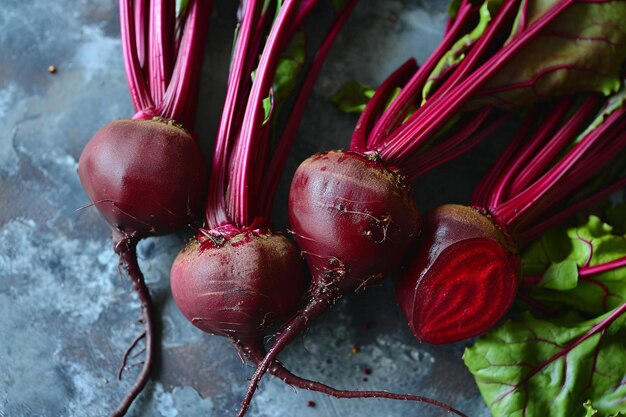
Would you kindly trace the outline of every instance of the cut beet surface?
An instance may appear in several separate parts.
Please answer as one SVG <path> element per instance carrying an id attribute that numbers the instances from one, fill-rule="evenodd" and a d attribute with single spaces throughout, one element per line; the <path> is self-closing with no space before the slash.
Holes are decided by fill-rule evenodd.
<path id="1" fill-rule="evenodd" d="M 515 297 L 519 281 L 519 260 L 515 247 L 509 238 L 485 216 L 472 208 L 448 204 L 425 214 L 424 229 L 412 263 L 396 284 L 397 299 L 413 333 L 422 341 L 438 344 L 455 342 L 481 334 L 495 325 L 509 309 Z"/>

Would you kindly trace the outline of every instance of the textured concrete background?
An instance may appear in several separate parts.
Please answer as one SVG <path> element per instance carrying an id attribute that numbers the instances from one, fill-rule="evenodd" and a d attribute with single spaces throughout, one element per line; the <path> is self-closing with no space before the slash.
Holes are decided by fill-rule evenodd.
<path id="1" fill-rule="evenodd" d="M 78 155 L 89 138 L 103 123 L 132 115 L 123 71 L 116 2 L 80 0 L 37 1 L 3 0 L 0 15 L 0 417 L 105 416 L 133 381 L 135 368 L 120 382 L 114 377 L 122 352 L 138 332 L 139 304 L 124 278 L 119 275 L 107 227 L 94 209 L 75 210 L 89 202 L 80 187 L 76 173 Z M 311 327 L 306 336 L 280 356 L 289 367 L 301 375 L 344 388 L 379 389 L 423 394 L 445 401 L 473 416 L 489 415 L 472 380 L 460 359 L 464 346 L 423 346 L 412 337 L 395 303 L 391 284 L 366 291 L 359 299 L 347 299 Z M 275 218 L 278 227 L 285 227 L 285 205 L 289 179 L 299 162 L 315 151 L 345 146 L 356 119 L 335 110 L 327 99 L 344 81 L 355 78 L 374 85 L 411 55 L 423 60 L 441 38 L 446 6 L 442 0 L 362 0 L 330 55 L 314 93 L 279 193 Z M 154 377 L 131 411 L 130 416 L 233 416 L 253 370 L 243 365 L 228 341 L 201 333 L 190 325 L 176 309 L 169 290 L 168 274 L 171 261 L 184 243 L 184 234 L 144 241 L 139 252 L 161 325 L 161 348 Z M 340 400 L 293 389 L 275 380 L 265 379 L 253 403 L 250 416 L 444 416 L 442 411 L 421 405 L 377 400 Z M 198 131 L 207 143 L 213 136 L 223 97 L 236 2 L 216 2 L 205 63 Z M 456 161 L 421 178 L 417 183 L 419 205 L 424 209 L 443 202 L 467 202 L 473 186 L 485 170 L 498 144 L 489 142 Z M 52 63 L 59 69 L 55 75 L 46 70 Z M 309 399 L 318 404 L 314 409 L 305 406 Z M 361 369 L 370 367 L 372 374 L 365 377 Z M 350 353 L 353 345 L 361 347 L 358 353 Z"/>

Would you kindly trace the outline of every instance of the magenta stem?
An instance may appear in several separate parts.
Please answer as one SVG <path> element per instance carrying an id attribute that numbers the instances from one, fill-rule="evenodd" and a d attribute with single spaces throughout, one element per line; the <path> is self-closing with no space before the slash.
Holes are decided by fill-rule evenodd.
<path id="1" fill-rule="evenodd" d="M 588 277 L 616 270 L 620 268 L 626 267 L 626 256 L 615 259 L 614 260 L 591 266 L 578 266 L 578 277 Z M 537 284 L 543 279 L 543 275 L 533 275 L 531 276 L 525 276 L 523 279 L 524 284 L 529 287 L 535 286 Z"/>
<path id="2" fill-rule="evenodd" d="M 437 141 L 433 146 L 424 152 L 413 155 L 402 162 L 400 166 L 402 172 L 412 180 L 429 171 L 459 156 L 487 138 L 497 129 L 509 119 L 511 115 L 505 115 L 490 123 L 485 122 L 493 111 L 491 108 L 486 108 L 469 114 L 470 121 L 463 127 L 455 131 L 450 138 L 441 141 Z"/>
<path id="3" fill-rule="evenodd" d="M 146 68 L 148 63 L 146 58 L 147 48 L 147 38 L 146 25 L 147 7 L 146 5 L 148 0 L 134 0 L 134 17 L 135 47 L 137 54 L 139 64 L 142 69 L 144 78 L 147 76 Z"/>
<path id="4" fill-rule="evenodd" d="M 560 210 L 555 214 L 532 226 L 516 233 L 516 237 L 524 242 L 529 242 L 537 238 L 543 234 L 548 230 L 564 221 L 570 217 L 606 198 L 615 192 L 620 190 L 626 187 L 626 178 L 622 178 L 613 184 L 594 194 L 576 203 L 567 205 L 568 206 Z"/>
<path id="5" fill-rule="evenodd" d="M 511 184 L 524 168 L 528 165 L 535 155 L 540 154 L 539 150 L 547 145 L 553 138 L 558 127 L 562 120 L 569 110 L 573 101 L 572 97 L 568 96 L 560 100 L 555 107 L 552 108 L 547 117 L 540 126 L 537 132 L 533 133 L 532 137 L 526 139 L 524 146 L 516 153 L 515 157 L 507 167 L 500 179 L 493 193 L 492 204 L 488 208 L 495 207 L 515 194 L 511 194 L 510 190 Z M 564 133 L 569 132 L 574 135 L 575 131 L 561 129 L 556 136 L 564 136 Z M 572 140 L 572 136 L 563 137 L 566 142 Z"/>
<path id="6" fill-rule="evenodd" d="M 336 18 L 319 48 L 305 77 L 281 136 L 276 150 L 267 168 L 267 173 L 263 182 L 260 205 L 262 217 L 269 218 L 274 196 L 290 150 L 295 140 L 298 128 L 319 73 L 337 36 L 349 17 L 356 4 L 357 0 L 348 0 L 341 12 Z"/>
<path id="7" fill-rule="evenodd" d="M 492 47 L 492 43 L 497 36 L 501 36 L 503 26 L 511 19 L 518 8 L 519 1 L 508 0 L 501 5 L 494 20 L 489 24 L 484 33 L 476 42 L 471 51 L 462 61 L 453 73 L 437 91 L 437 96 L 444 96 L 449 90 L 455 86 L 471 72 L 483 57 L 483 55 L 487 49 Z"/>
<path id="8" fill-rule="evenodd" d="M 548 169 L 550 165 L 571 140 L 588 122 L 590 117 L 597 109 L 600 99 L 599 95 L 586 98 L 584 103 L 574 114 L 569 116 L 565 125 L 560 129 L 559 134 L 552 138 L 541 148 L 541 152 L 534 150 L 531 159 L 526 155 L 523 165 L 523 169 L 512 180 L 510 187 L 510 194 L 513 195 L 519 194 Z"/>
<path id="9" fill-rule="evenodd" d="M 583 267 L 579 268 L 579 276 L 584 277 L 591 276 L 614 270 L 621 268 L 626 267 L 626 256 L 607 262 L 592 266 Z"/>
<path id="10" fill-rule="evenodd" d="M 170 79 L 172 70 L 172 41 L 174 37 L 175 9 L 175 3 L 171 0 L 152 0 L 150 4 L 148 59 L 148 78 L 152 100 L 155 104 L 161 102 Z"/>
<path id="11" fill-rule="evenodd" d="M 364 152 L 368 150 L 367 145 L 367 138 L 371 131 L 377 119 L 384 110 L 389 100 L 396 88 L 402 88 L 419 68 L 415 60 L 412 57 L 403 64 L 385 79 L 381 85 L 376 90 L 373 96 L 367 103 L 357 123 L 352 135 L 350 149 L 360 152 Z"/>
<path id="12" fill-rule="evenodd" d="M 565 10 L 573 4 L 575 0 L 564 0 L 554 6 L 525 31 L 517 35 L 511 42 L 504 46 L 490 59 L 474 72 L 475 76 L 469 77 L 459 84 L 442 98 L 431 102 L 427 112 L 422 113 L 420 117 L 406 122 L 379 149 L 381 156 L 388 164 L 397 165 L 399 161 L 416 152 L 418 148 L 428 141 L 434 134 L 440 130 L 450 117 L 458 112 L 476 92 L 516 54 L 529 42 L 547 25 L 559 16 Z"/>
<path id="13" fill-rule="evenodd" d="M 250 76 L 247 63 L 247 52 L 251 44 L 254 31 L 257 27 L 257 20 L 256 16 L 260 13 L 262 2 L 255 0 L 245 1 L 242 20 L 234 49 L 228 81 L 225 101 L 216 140 L 210 172 L 210 181 L 205 215 L 206 227 L 212 229 L 230 223 L 225 196 L 227 187 L 230 144 L 234 143 L 234 137 L 239 133 L 236 127 L 237 115 L 237 108 L 245 89 L 246 82 Z"/>
<path id="14" fill-rule="evenodd" d="M 154 107 L 148 91 L 137 52 L 137 47 L 135 29 L 135 20 L 133 10 L 133 0 L 120 0 L 119 6 L 120 12 L 120 23 L 122 47 L 126 76 L 132 103 L 135 111 L 137 112 Z"/>
<path id="15" fill-rule="evenodd" d="M 541 204 L 541 200 L 549 198 L 554 202 L 556 194 L 560 196 L 570 192 L 572 186 L 578 182 L 582 182 L 590 177 L 580 176 L 568 179 L 567 187 L 561 182 L 575 169 L 577 164 L 587 156 L 596 144 L 612 129 L 614 124 L 623 116 L 624 110 L 620 109 L 612 113 L 605 122 L 587 135 L 571 149 L 567 153 L 553 168 L 523 192 L 498 207 L 489 207 L 491 213 L 504 222 L 512 233 L 516 233 L 534 220 L 538 218 L 550 208 L 550 204 Z M 593 175 L 600 166 L 587 166 L 588 175 Z M 606 155 L 612 157 L 616 155 Z"/>
<path id="16" fill-rule="evenodd" d="M 187 129 L 192 130 L 195 114 L 195 109 L 199 84 L 200 72 L 212 3 L 208 0 L 195 0 L 190 4 L 181 42 L 172 76 L 159 109 L 159 113 L 165 118 L 175 120 L 183 124 Z"/>
<path id="17" fill-rule="evenodd" d="M 261 101 L 267 96 L 274 77 L 276 67 L 281 51 L 277 48 L 281 43 L 281 38 L 291 22 L 297 10 L 298 2 L 294 0 L 286 0 L 280 9 L 269 35 L 258 66 L 246 109 L 239 140 L 233 154 L 233 160 L 238 162 L 233 172 L 232 182 L 233 186 L 229 188 L 228 197 L 231 209 L 230 213 L 236 226 L 241 227 L 250 223 L 252 219 L 251 206 L 259 195 L 250 186 L 253 182 L 253 160 L 256 154 L 256 139 L 262 126 L 264 111 Z"/>
<path id="18" fill-rule="evenodd" d="M 471 200 L 473 205 L 485 208 L 494 204 L 490 199 L 496 199 L 500 196 L 495 195 L 494 189 L 499 186 L 499 182 L 503 180 L 502 178 L 507 171 L 507 167 L 514 163 L 515 157 L 524 144 L 531 130 L 534 120 L 538 117 L 540 112 L 538 108 L 534 108 L 524 119 L 514 138 L 493 166 L 489 170 L 477 187 Z"/>
<path id="19" fill-rule="evenodd" d="M 390 105 L 375 125 L 368 139 L 367 148 L 372 150 L 381 145 L 383 140 L 403 121 L 411 105 L 417 101 L 428 78 L 439 62 L 448 51 L 460 37 L 464 28 L 473 16 L 475 16 L 479 7 L 468 2 L 463 2 L 460 8 L 452 26 L 445 34 L 443 39 L 436 49 L 420 67 L 393 102 Z"/>

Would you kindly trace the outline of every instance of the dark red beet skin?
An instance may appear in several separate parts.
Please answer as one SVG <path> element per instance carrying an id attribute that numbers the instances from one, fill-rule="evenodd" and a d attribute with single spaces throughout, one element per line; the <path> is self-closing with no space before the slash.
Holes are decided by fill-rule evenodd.
<path id="1" fill-rule="evenodd" d="M 317 154 L 304 161 L 297 170 L 292 181 L 289 200 L 289 222 L 297 243 L 311 270 L 314 281 L 335 282 L 343 294 L 356 291 L 368 285 L 372 279 L 378 279 L 396 270 L 413 242 L 418 237 L 420 226 L 420 215 L 414 201 L 412 189 L 403 176 L 386 168 L 383 164 L 364 155 L 348 151 L 332 151 Z"/>
<path id="2" fill-rule="evenodd" d="M 88 143 L 80 156 L 78 172 L 83 187 L 91 200 L 110 225 L 123 234 L 137 238 L 167 234 L 182 228 L 192 220 L 195 215 L 201 212 L 206 185 L 207 168 L 200 149 L 195 140 L 183 129 L 160 119 L 147 120 L 120 120 L 109 123 L 99 130 Z"/>
<path id="3" fill-rule="evenodd" d="M 515 297 L 520 277 L 520 262 L 516 247 L 510 238 L 487 217 L 474 208 L 458 205 L 444 205 L 424 214 L 424 225 L 415 254 L 408 268 L 396 282 L 396 297 L 413 333 L 420 340 L 431 343 L 451 343 L 479 335 L 493 327 L 509 309 Z"/>
<path id="4" fill-rule="evenodd" d="M 244 344 L 262 342 L 266 328 L 280 318 L 284 318 L 295 311 L 303 296 L 305 288 L 305 276 L 302 262 L 293 244 L 281 234 L 244 232 L 226 240 L 220 239 L 215 241 L 208 237 L 202 237 L 203 242 L 193 239 L 176 257 L 171 270 L 171 288 L 175 302 L 188 320 L 203 331 L 231 338 L 241 347 L 241 340 Z"/>

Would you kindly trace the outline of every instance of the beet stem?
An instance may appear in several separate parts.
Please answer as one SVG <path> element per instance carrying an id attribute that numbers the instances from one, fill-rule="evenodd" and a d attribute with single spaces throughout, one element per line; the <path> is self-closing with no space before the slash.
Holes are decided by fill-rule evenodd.
<path id="1" fill-rule="evenodd" d="M 171 76 L 171 67 L 172 47 L 171 43 L 174 33 L 174 20 L 171 15 L 175 13 L 175 8 L 172 0 L 155 0 L 150 2 L 149 13 L 149 30 L 148 77 L 151 95 L 153 102 L 157 103 L 161 102 Z"/>
<path id="2" fill-rule="evenodd" d="M 447 31 L 438 47 L 420 67 L 399 94 L 382 115 L 373 128 L 367 142 L 368 149 L 373 149 L 381 145 L 383 141 L 398 124 L 403 120 L 406 115 L 410 105 L 417 99 L 430 75 L 440 60 L 454 44 L 461 35 L 461 31 L 469 20 L 473 17 L 478 10 L 478 6 L 467 3 L 463 3 L 449 31 Z"/>
<path id="3" fill-rule="evenodd" d="M 545 26 L 557 18 L 575 2 L 571 0 L 564 0 L 554 6 L 530 26 L 527 30 L 520 33 L 509 43 L 478 69 L 469 77 L 449 91 L 440 99 L 430 99 L 431 104 L 421 117 L 416 118 L 417 112 L 399 129 L 390 136 L 387 142 L 378 148 L 382 158 L 390 164 L 396 164 L 403 159 L 412 154 L 442 128 L 444 124 L 470 100 L 476 92 L 490 80 L 492 76 L 525 46 L 538 35 Z"/>
<path id="4" fill-rule="evenodd" d="M 591 206 L 597 202 L 626 187 L 626 178 L 622 178 L 614 183 L 586 198 L 574 204 L 570 204 L 555 214 L 550 216 L 539 223 L 522 231 L 518 232 L 516 236 L 521 240 L 525 242 L 529 242 L 539 237 L 551 228 L 577 213 Z"/>
<path id="5" fill-rule="evenodd" d="M 171 78 L 159 107 L 159 114 L 168 119 L 172 119 L 181 122 L 188 130 L 193 127 L 197 100 L 199 79 L 201 74 L 200 68 L 202 61 L 212 6 L 212 2 L 207 0 L 195 0 L 190 4 L 188 14 L 186 19 L 180 47 Z"/>
<path id="6" fill-rule="evenodd" d="M 245 5 L 235 46 L 228 79 L 226 96 L 217 136 L 211 167 L 209 189 L 205 214 L 206 227 L 212 229 L 227 223 L 229 218 L 227 204 L 224 197 L 227 189 L 227 174 L 232 145 L 235 141 L 234 137 L 238 132 L 238 120 L 243 112 L 237 111 L 240 103 L 246 101 L 241 99 L 241 95 L 246 89 L 246 84 L 250 78 L 247 72 L 249 64 L 249 55 L 244 52 L 250 51 L 250 46 L 254 46 L 254 31 L 257 27 L 257 21 L 256 16 L 260 7 L 260 3 L 256 1 L 247 1 Z M 254 48 L 255 52 L 259 48 Z"/>
<path id="7" fill-rule="evenodd" d="M 524 168 L 520 172 L 513 180 L 510 186 L 510 191 L 513 196 L 520 193 L 549 168 L 550 164 L 566 145 L 584 126 L 588 121 L 589 116 L 596 110 L 600 101 L 601 96 L 592 96 L 585 100 L 583 104 L 579 107 L 573 115 L 568 115 L 568 119 L 565 125 L 558 133 L 558 139 L 555 138 L 551 139 L 542 147 L 541 152 L 534 152 L 534 155 L 523 164 Z"/>
<path id="8" fill-rule="evenodd" d="M 268 174 L 259 177 L 263 182 L 262 194 L 258 197 L 262 216 L 269 218 L 272 202 L 288 157 L 289 151 L 296 137 L 297 131 L 307 105 L 308 100 L 313 90 L 317 77 L 336 38 L 356 5 L 356 0 L 348 0 L 344 6 L 340 14 L 336 17 L 321 44 L 306 74 L 301 87 L 297 94 L 290 114 L 284 128 L 276 149 L 266 170 Z M 310 8 L 315 5 L 312 1 Z"/>
<path id="9" fill-rule="evenodd" d="M 510 190 L 512 184 L 518 176 L 522 174 L 524 169 L 533 159 L 538 154 L 540 149 L 555 141 L 554 139 L 561 136 L 566 132 L 562 129 L 555 131 L 562 119 L 570 109 L 573 100 L 571 96 L 567 96 L 562 99 L 552 108 L 548 115 L 541 123 L 537 131 L 532 133 L 532 137 L 526 138 L 524 146 L 516 152 L 514 157 L 509 163 L 506 169 L 499 179 L 494 190 L 492 200 L 496 202 L 506 201 L 512 194 Z M 571 136 L 564 140 L 571 141 Z"/>
<path id="10" fill-rule="evenodd" d="M 149 95 L 143 73 L 141 67 L 140 59 L 138 52 L 135 29 L 135 20 L 132 0 L 120 0 L 120 21 L 122 48 L 127 81 L 131 98 L 135 111 L 138 112 L 145 109 L 155 107 Z"/>
<path id="11" fill-rule="evenodd" d="M 414 58 L 410 58 L 386 78 L 379 86 L 372 97 L 367 103 L 359 119 L 353 132 L 349 149 L 364 152 L 368 151 L 367 138 L 381 114 L 384 113 L 386 105 L 396 88 L 403 88 L 412 77 L 419 67 Z"/>
<path id="12" fill-rule="evenodd" d="M 298 2 L 289 0 L 283 3 L 273 24 L 260 60 L 242 121 L 240 136 L 236 147 L 233 152 L 233 157 L 238 163 L 232 174 L 232 183 L 236 185 L 230 189 L 229 198 L 231 202 L 230 212 L 237 227 L 251 223 L 252 206 L 258 197 L 256 190 L 251 187 L 255 160 L 258 148 L 258 140 L 262 124 L 264 110 L 262 104 L 263 99 L 268 95 L 282 50 L 279 47 L 282 43 L 286 31 L 297 10 Z"/>
<path id="13" fill-rule="evenodd" d="M 145 360 L 142 368 L 133 385 L 130 389 L 117 408 L 112 412 L 111 417 L 120 417 L 125 415 L 133 401 L 141 392 L 145 386 L 148 380 L 152 369 L 154 348 L 155 343 L 154 338 L 154 324 L 152 306 L 149 291 L 145 283 L 143 274 L 139 266 L 136 252 L 137 240 L 127 236 L 119 236 L 119 232 L 113 232 L 114 249 L 120 258 L 121 263 L 127 272 L 140 301 L 145 337 Z M 136 338 L 122 358 L 124 363 L 127 355 L 140 338 Z"/>
<path id="14" fill-rule="evenodd" d="M 605 135 L 609 134 L 616 124 L 621 128 L 621 119 L 626 115 L 626 111 L 620 109 L 612 113 L 601 126 L 592 131 L 572 147 L 563 158 L 554 165 L 552 169 L 521 193 L 515 196 L 497 208 L 489 208 L 492 214 L 498 217 L 511 231 L 522 230 L 550 209 L 553 204 L 547 204 L 544 200 L 549 199 L 559 201 L 568 193 L 580 185 L 577 181 L 583 182 L 597 171 L 602 168 L 604 164 L 594 163 L 588 155 L 593 152 L 594 146 L 607 147 L 609 140 L 603 141 Z M 585 175 L 580 175 L 573 178 L 569 177 L 578 166 L 585 167 Z M 617 136 L 612 138 L 618 145 L 623 144 L 622 138 Z M 608 153 L 607 157 L 613 157 L 619 153 Z"/>

